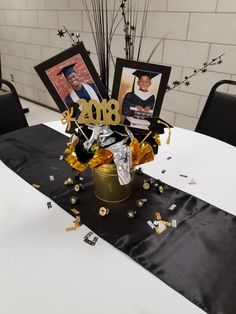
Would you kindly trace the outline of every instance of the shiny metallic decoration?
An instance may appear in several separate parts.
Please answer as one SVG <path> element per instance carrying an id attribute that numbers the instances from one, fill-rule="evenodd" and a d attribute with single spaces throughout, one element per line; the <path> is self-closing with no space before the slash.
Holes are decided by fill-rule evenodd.
<path id="1" fill-rule="evenodd" d="M 159 180 L 158 180 L 153 184 L 153 188 L 155 192 L 156 191 L 158 194 L 162 194 L 164 192 L 164 188 L 162 182 Z"/>
<path id="2" fill-rule="evenodd" d="M 85 187 L 81 184 L 76 184 L 74 187 L 74 191 L 77 192 L 82 191 L 84 188 Z"/>
<path id="3" fill-rule="evenodd" d="M 74 205 L 78 203 L 79 198 L 76 196 L 71 196 L 70 199 L 70 203 Z"/>
<path id="4" fill-rule="evenodd" d="M 73 183 L 74 183 L 72 178 L 70 177 L 69 177 L 64 181 L 64 185 L 69 186 L 73 185 Z"/>
<path id="5" fill-rule="evenodd" d="M 151 188 L 151 184 L 148 180 L 144 180 L 143 185 L 143 189 L 148 190 Z"/>
<path id="6" fill-rule="evenodd" d="M 99 215 L 101 216 L 105 216 L 109 214 L 109 209 L 104 207 L 100 207 L 99 210 Z"/>
<path id="7" fill-rule="evenodd" d="M 137 211 L 135 210 L 129 210 L 128 212 L 127 210 L 127 215 L 129 219 L 131 219 L 135 218 L 135 217 L 137 213 Z"/>
<path id="8" fill-rule="evenodd" d="M 108 147 L 109 151 L 111 151 L 113 155 L 113 159 L 117 169 L 118 177 L 118 178 L 120 185 L 126 185 L 130 183 L 131 179 L 130 171 L 132 162 L 131 158 L 132 156 L 130 147 L 122 143 L 124 142 L 122 141 Z"/>
<path id="9" fill-rule="evenodd" d="M 147 201 L 147 199 L 140 199 L 136 201 L 136 205 L 138 208 L 142 208 L 145 204 Z"/>

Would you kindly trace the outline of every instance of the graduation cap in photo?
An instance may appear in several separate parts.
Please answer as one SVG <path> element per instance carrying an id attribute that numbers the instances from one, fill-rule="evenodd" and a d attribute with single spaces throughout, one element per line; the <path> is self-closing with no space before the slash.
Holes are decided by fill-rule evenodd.
<path id="1" fill-rule="evenodd" d="M 145 75 L 146 76 L 147 76 L 151 79 L 155 77 L 160 74 L 160 73 L 148 71 L 138 70 L 136 70 L 131 74 L 134 75 L 134 79 L 132 89 L 133 92 L 134 90 L 134 89 L 136 78 L 140 79 L 141 77 Z"/>
<path id="2" fill-rule="evenodd" d="M 76 63 L 72 63 L 72 64 L 65 66 L 56 74 L 59 75 L 64 75 L 65 79 L 66 78 L 73 73 L 77 73 L 76 72 L 74 68 L 75 64 L 76 66 Z"/>

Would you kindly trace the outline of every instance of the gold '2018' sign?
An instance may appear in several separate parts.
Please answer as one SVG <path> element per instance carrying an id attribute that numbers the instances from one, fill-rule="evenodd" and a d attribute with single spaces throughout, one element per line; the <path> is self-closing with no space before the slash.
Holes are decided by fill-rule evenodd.
<path id="1" fill-rule="evenodd" d="M 84 99 L 80 99 L 79 101 L 78 99 L 79 108 L 83 108 L 78 118 L 77 122 L 80 124 L 86 124 L 88 123 L 97 124 L 116 125 L 120 123 L 119 104 L 117 100 L 113 99 L 112 99 L 107 102 L 107 100 L 103 99 L 101 103 L 96 100 L 92 99 L 88 102 Z"/>
<path id="2" fill-rule="evenodd" d="M 117 100 L 111 99 L 108 101 L 104 98 L 101 103 L 94 99 L 87 101 L 83 99 L 78 99 L 78 106 L 80 113 L 77 119 L 75 118 L 76 114 L 74 116 L 74 111 L 73 107 L 63 112 L 63 116 L 61 120 L 63 124 L 67 124 L 67 130 L 69 130 L 72 122 L 76 122 L 79 124 L 89 124 L 87 123 L 97 124 L 116 125 L 120 123 L 121 117 L 119 111 L 119 104 Z"/>

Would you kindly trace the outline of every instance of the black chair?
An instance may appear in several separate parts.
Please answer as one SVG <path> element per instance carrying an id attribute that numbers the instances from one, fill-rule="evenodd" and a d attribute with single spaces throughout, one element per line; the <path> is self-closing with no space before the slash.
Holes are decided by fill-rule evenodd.
<path id="1" fill-rule="evenodd" d="M 231 94 L 217 91 L 218 87 L 224 84 L 236 85 L 236 81 L 226 80 L 221 80 L 215 84 L 212 88 L 210 92 L 203 110 L 197 125 L 195 131 L 212 137 L 220 140 L 230 144 L 236 147 L 236 95 Z"/>
<path id="2" fill-rule="evenodd" d="M 5 85 L 11 90 L 7 91 L 2 91 L 0 93 L 0 135 L 14 130 L 26 127 L 28 127 L 28 124 L 23 111 L 18 95 L 15 88 L 9 81 L 2 79 L 0 79 L 0 87 L 2 83 L 2 88 L 5 90 Z"/>

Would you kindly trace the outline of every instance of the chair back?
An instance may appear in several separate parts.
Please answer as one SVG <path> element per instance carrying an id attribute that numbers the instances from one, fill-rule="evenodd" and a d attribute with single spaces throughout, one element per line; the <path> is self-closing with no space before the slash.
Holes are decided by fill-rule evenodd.
<path id="1" fill-rule="evenodd" d="M 231 94 L 218 91 L 217 90 L 218 87 L 224 84 L 236 85 L 236 81 L 226 80 L 221 80 L 215 84 L 212 88 L 210 92 L 203 110 L 197 125 L 195 129 L 196 132 L 204 134 L 220 140 L 230 144 L 236 147 L 236 95 Z"/>
<path id="2" fill-rule="evenodd" d="M 28 124 L 23 111 L 18 95 L 15 88 L 9 81 L 2 79 L 0 79 L 0 87 L 2 83 L 2 87 L 5 90 L 5 85 L 10 89 L 9 91 L 1 91 L 0 94 L 0 135 L 18 129 L 23 128 L 28 126 Z"/>

